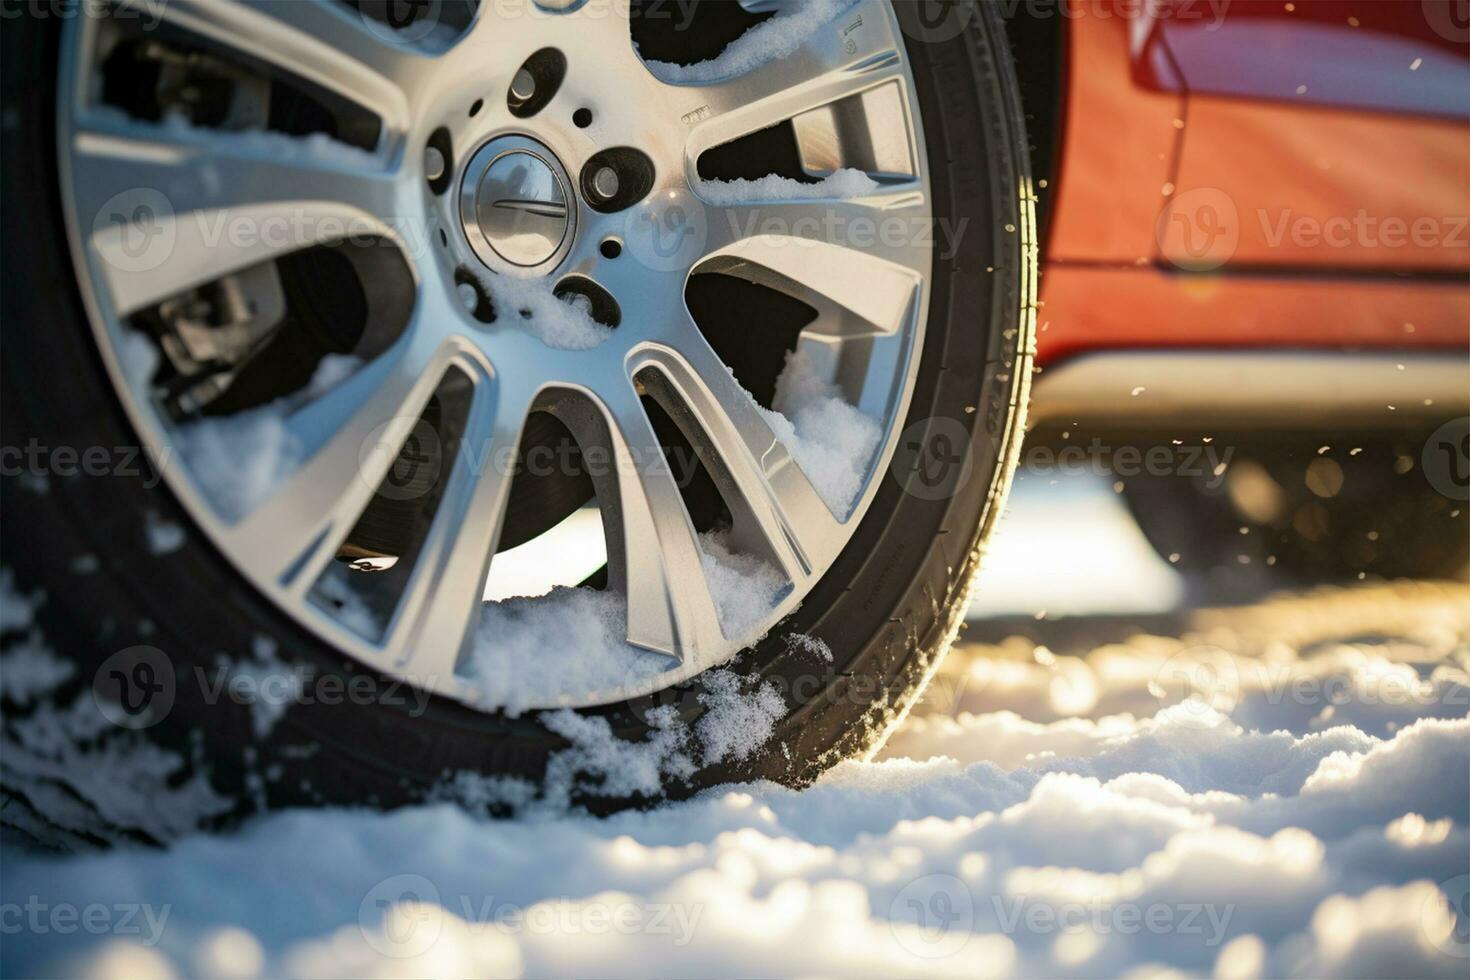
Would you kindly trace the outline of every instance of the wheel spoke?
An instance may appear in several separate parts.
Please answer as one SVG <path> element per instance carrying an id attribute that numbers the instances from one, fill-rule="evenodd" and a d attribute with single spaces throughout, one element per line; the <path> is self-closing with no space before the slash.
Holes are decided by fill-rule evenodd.
<path id="1" fill-rule="evenodd" d="M 125 315 L 212 279 L 323 241 L 372 234 L 394 236 L 395 189 L 391 177 L 371 156 L 342 146 L 326 150 L 271 134 L 236 134 L 129 123 L 106 116 L 73 136 L 76 219 L 104 261 L 98 263 L 118 312 Z"/>
<path id="2" fill-rule="evenodd" d="M 497 544 L 514 471 L 514 456 L 530 406 L 531 389 L 519 378 L 499 376 L 479 382 L 458 454 L 444 494 L 385 643 L 390 661 L 408 665 L 416 676 L 415 683 L 433 688 L 451 676 L 473 638 L 487 575 Z"/>
<path id="3" fill-rule="evenodd" d="M 700 544 L 657 436 L 630 380 L 624 377 L 599 390 L 595 409 L 579 398 L 580 410 L 568 410 L 563 417 L 585 450 L 592 444 L 606 448 L 611 472 L 595 478 L 608 537 L 609 587 L 623 591 L 627 598 L 629 644 L 670 655 L 686 665 L 713 663 L 723 640 L 715 604 L 706 581 Z"/>
<path id="4" fill-rule="evenodd" d="M 840 548 L 844 533 L 840 524 L 780 438 L 770 416 L 739 383 L 690 320 L 686 322 L 678 345 L 651 345 L 636 356 L 635 366 L 654 369 L 670 386 L 663 394 L 675 419 L 696 425 L 685 432 L 724 491 L 735 522 L 733 540 L 738 549 L 762 556 L 778 565 L 792 583 L 800 586 L 822 570 Z"/>
<path id="5" fill-rule="evenodd" d="M 689 133 L 685 152 L 691 176 L 700 153 L 719 145 L 892 82 L 903 84 L 902 42 L 888 26 L 889 19 L 874 0 L 867 0 L 842 15 L 838 21 L 811 32 L 791 55 L 765 62 L 738 75 L 709 82 L 676 82 L 704 101 L 698 112 L 701 120 Z M 844 38 L 840 25 L 849 25 L 861 18 L 862 26 Z M 907 125 L 907 119 L 887 120 L 887 124 Z"/>
<path id="6" fill-rule="evenodd" d="M 407 126 L 410 111 L 408 93 L 432 67 L 433 59 L 394 38 L 392 29 L 352 10 L 334 0 L 252 0 L 246 4 L 232 0 L 172 0 L 162 8 L 167 21 L 334 92 L 376 113 L 390 132 L 402 132 Z"/>
<path id="7" fill-rule="evenodd" d="M 442 341 L 431 331 L 411 327 L 406 336 L 361 370 L 286 419 L 289 437 L 304 448 L 305 460 L 226 533 L 241 562 L 261 570 L 288 590 L 303 595 L 336 551 L 388 471 L 461 344 L 454 340 Z"/>
<path id="8" fill-rule="evenodd" d="M 935 227 L 921 191 L 913 188 L 856 200 L 747 203 L 712 211 L 708 223 L 708 254 L 699 265 L 700 271 L 722 272 L 772 287 L 817 308 L 819 314 L 832 313 L 817 330 L 849 336 L 892 334 L 907 323 L 913 296 L 929 272 L 935 236 L 949 232 Z"/>

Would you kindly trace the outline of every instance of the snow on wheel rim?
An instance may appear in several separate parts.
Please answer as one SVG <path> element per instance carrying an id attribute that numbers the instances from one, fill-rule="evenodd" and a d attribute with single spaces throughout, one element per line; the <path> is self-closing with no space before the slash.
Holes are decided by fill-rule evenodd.
<path id="1" fill-rule="evenodd" d="M 103 64 L 120 49 L 114 26 L 87 17 L 67 25 L 60 64 L 58 145 L 63 203 L 81 292 L 110 376 L 147 452 L 196 524 L 250 582 L 312 633 L 366 665 L 477 707 L 509 711 L 602 704 L 649 694 L 727 661 L 795 609 L 850 539 L 878 489 L 909 402 L 928 312 L 933 232 L 927 159 L 913 76 L 892 6 L 879 0 L 823 0 L 779 10 L 706 63 L 644 63 L 632 44 L 627 5 L 526 6 L 508 14 L 489 3 L 465 29 L 395 34 L 330 0 L 263 5 L 193 0 L 163 10 L 164 26 L 215 55 L 306 83 L 329 104 L 346 99 L 378 120 L 377 138 L 353 147 L 318 133 L 304 138 L 260 128 L 267 116 L 229 132 L 214 118 L 143 120 L 101 100 Z M 393 247 L 412 275 L 412 308 L 385 349 L 324 359 L 300 391 L 251 409 L 209 419 L 165 412 L 156 377 L 177 368 L 176 351 L 135 329 L 164 307 L 311 247 L 361 241 Z M 542 598 L 480 601 L 502 526 L 520 436 L 531 410 L 553 412 L 607 463 L 594 480 L 608 543 L 607 589 L 559 589 Z M 599 151 L 631 146 L 653 164 L 646 195 L 619 207 L 576 193 L 569 242 L 543 275 L 513 279 L 479 263 L 460 223 L 457 182 L 477 147 L 509 134 L 535 141 L 573 180 Z M 439 474 L 398 473 L 404 447 L 425 440 L 423 412 L 450 377 L 465 393 L 458 452 L 443 459 L 442 492 L 387 606 L 375 607 L 344 592 L 342 544 L 389 475 L 397 499 Z M 736 274 L 795 296 L 819 312 L 789 357 L 770 408 L 755 402 L 703 336 L 684 300 L 684 286 L 696 271 Z M 733 527 L 696 534 L 641 401 L 652 395 L 694 420 L 701 456 L 715 460 Z M 796 132 L 807 179 L 705 180 L 697 172 L 702 152 L 785 122 Z M 524 120 L 509 110 L 527 87 L 520 66 L 544 48 L 565 55 L 564 77 L 546 105 Z M 563 302 L 569 281 L 589 281 L 619 305 L 617 328 L 596 320 L 594 301 Z M 862 126 L 863 160 L 850 158 L 853 130 Z M 428 192 L 447 160 L 448 193 Z M 448 129 L 452 155 L 432 142 Z"/>

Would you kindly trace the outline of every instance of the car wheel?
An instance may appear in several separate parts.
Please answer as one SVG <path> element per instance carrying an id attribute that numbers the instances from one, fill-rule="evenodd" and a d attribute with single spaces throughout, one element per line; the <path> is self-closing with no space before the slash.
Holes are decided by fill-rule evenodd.
<path id="1" fill-rule="evenodd" d="M 13 812 L 84 835 L 160 837 L 267 807 L 318 803 L 395 805 L 449 792 L 501 809 L 541 798 L 614 808 L 740 778 L 807 782 L 840 758 L 872 750 L 913 702 L 958 628 L 977 561 L 1016 462 L 1031 364 L 1037 255 L 1024 126 L 1004 29 L 988 5 L 957 5 L 937 24 L 910 3 L 696 4 L 688 22 L 669 24 L 646 5 L 437 6 L 437 21 L 388 24 L 370 6 L 324 0 L 248 6 L 215 0 L 166 5 L 158 25 L 123 18 L 19 21 L 5 39 L 5 252 L 4 342 L 5 550 L 8 647 L 45 654 L 9 660 L 1 767 Z"/>

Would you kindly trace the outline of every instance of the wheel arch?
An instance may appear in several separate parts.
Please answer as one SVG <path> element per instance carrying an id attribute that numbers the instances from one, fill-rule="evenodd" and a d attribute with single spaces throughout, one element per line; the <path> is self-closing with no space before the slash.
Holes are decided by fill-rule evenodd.
<path id="1" fill-rule="evenodd" d="M 1064 0 L 1047 0 L 1041 4 L 1016 4 L 1005 13 L 1005 26 L 1016 69 L 1023 109 L 1028 128 L 1031 171 L 1037 186 L 1036 206 L 1038 241 L 1045 255 L 1059 175 L 1059 167 L 1066 116 L 1066 53 L 1068 22 L 1061 9 Z"/>

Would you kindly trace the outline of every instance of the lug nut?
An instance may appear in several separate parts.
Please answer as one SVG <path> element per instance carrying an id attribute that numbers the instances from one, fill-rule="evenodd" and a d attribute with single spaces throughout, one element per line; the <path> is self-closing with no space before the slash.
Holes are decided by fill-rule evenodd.
<path id="1" fill-rule="evenodd" d="M 617 195 L 620 184 L 618 174 L 612 167 L 604 166 L 597 170 L 593 178 L 592 185 L 595 192 L 604 200 L 610 200 Z"/>
<path id="2" fill-rule="evenodd" d="M 425 178 L 430 181 L 437 181 L 443 176 L 445 168 L 445 159 L 440 150 L 432 146 L 425 147 L 424 162 Z"/>
<path id="3" fill-rule="evenodd" d="M 521 68 L 516 72 L 510 87 L 510 93 L 512 97 L 521 102 L 529 101 L 535 95 L 536 83 L 534 76 L 525 68 Z"/>

